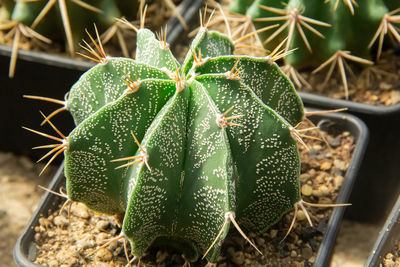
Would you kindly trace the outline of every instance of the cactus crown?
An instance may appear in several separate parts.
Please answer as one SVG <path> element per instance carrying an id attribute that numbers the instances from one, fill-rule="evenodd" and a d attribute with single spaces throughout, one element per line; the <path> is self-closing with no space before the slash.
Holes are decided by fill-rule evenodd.
<path id="1" fill-rule="evenodd" d="M 263 232 L 278 220 L 300 200 L 299 184 L 300 162 L 296 141 L 293 137 L 294 128 L 304 117 L 303 105 L 292 84 L 275 63 L 269 57 L 259 58 L 233 55 L 234 44 L 227 36 L 201 27 L 181 66 L 173 56 L 163 36 L 159 41 L 150 30 L 142 28 L 137 31 L 137 56 L 135 60 L 124 58 L 106 58 L 84 74 L 71 89 L 64 107 L 72 114 L 76 127 L 54 150 L 65 155 L 68 200 L 82 202 L 95 211 L 110 214 L 123 214 L 122 235 L 131 242 L 133 254 L 139 256 L 151 245 L 168 245 L 180 250 L 192 261 L 204 254 L 209 262 L 216 262 L 222 242 L 232 223 L 246 231 Z"/>

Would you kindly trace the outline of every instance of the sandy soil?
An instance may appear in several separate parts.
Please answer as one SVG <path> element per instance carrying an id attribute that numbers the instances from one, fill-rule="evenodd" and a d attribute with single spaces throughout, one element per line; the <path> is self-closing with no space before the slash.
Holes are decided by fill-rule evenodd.
<path id="1" fill-rule="evenodd" d="M 37 205 L 43 192 L 37 185 L 41 185 L 46 186 L 54 173 L 56 168 L 50 168 L 40 177 L 37 176 L 43 166 L 35 164 L 25 157 L 17 157 L 9 153 L 0 153 L 0 195 L 1 199 L 0 204 L 0 256 L 2 260 L 1 266 L 15 266 L 12 256 L 12 249 L 18 237 L 31 216 Z M 331 267 L 341 266 L 350 267 L 362 266 L 367 258 L 380 229 L 380 225 L 369 225 L 345 220 L 342 225 L 342 228 L 337 240 L 337 245 L 333 257 Z"/>
<path id="2" fill-rule="evenodd" d="M 42 176 L 38 177 L 43 164 L 36 164 L 25 157 L 17 157 L 9 153 L 0 152 L 0 260 L 1 258 L 0 266 L 15 266 L 13 259 L 13 247 L 18 237 L 35 210 L 43 192 L 37 185 L 41 185 L 46 186 L 55 172 L 55 167 L 49 167 Z"/>

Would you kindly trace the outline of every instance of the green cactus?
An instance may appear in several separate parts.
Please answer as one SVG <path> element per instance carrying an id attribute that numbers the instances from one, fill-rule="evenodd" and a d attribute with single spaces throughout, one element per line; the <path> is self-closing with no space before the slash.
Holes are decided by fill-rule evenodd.
<path id="1" fill-rule="evenodd" d="M 395 13 L 399 11 L 400 6 L 397 0 L 384 0 L 363 1 L 359 4 L 352 0 L 347 1 L 333 0 L 329 1 L 317 0 L 298 0 L 276 1 L 259 0 L 247 1 L 236 0 L 232 2 L 230 9 L 234 12 L 247 15 L 252 18 L 257 29 L 277 23 L 281 26 L 275 34 L 269 35 L 264 33 L 260 35 L 265 44 L 266 48 L 271 49 L 288 37 L 286 45 L 286 51 L 295 48 L 299 48 L 285 58 L 285 63 L 298 69 L 322 67 L 328 66 L 323 62 L 332 63 L 337 62 L 344 78 L 345 76 L 343 60 L 350 60 L 365 64 L 373 64 L 370 48 L 379 39 L 376 59 L 380 57 L 384 35 L 388 32 L 400 43 L 400 35 L 393 25 L 400 22 Z M 345 90 L 347 90 L 347 84 L 344 84 Z M 393 11 L 389 12 L 392 7 Z M 397 4 L 397 9 L 394 8 Z"/>
<path id="2" fill-rule="evenodd" d="M 296 16 L 299 19 L 293 32 L 293 37 L 288 45 L 291 48 L 299 48 L 297 52 L 292 54 L 286 58 L 287 62 L 294 66 L 298 67 L 317 66 L 334 54 L 337 50 L 350 51 L 357 56 L 369 58 L 368 45 L 377 30 L 384 15 L 389 13 L 388 4 L 395 5 L 395 1 L 389 1 L 378 0 L 363 2 L 355 6 L 351 4 L 339 3 L 339 1 L 329 1 L 327 4 L 320 0 L 309 0 L 268 1 L 264 0 L 246 1 L 248 6 L 244 6 L 242 2 L 238 0 L 233 2 L 230 7 L 232 11 L 250 16 L 259 28 L 274 24 L 279 20 L 267 21 L 262 20 L 266 18 L 277 18 L 282 15 L 277 13 L 272 10 L 267 10 L 262 7 L 265 6 L 281 9 L 289 14 Z M 326 23 L 331 27 L 324 27 L 318 23 L 313 28 L 322 34 L 323 38 L 320 37 L 307 30 L 303 30 L 310 45 L 312 51 L 306 47 L 304 39 L 297 28 L 297 24 L 304 29 L 308 29 L 304 24 L 313 25 L 312 21 L 301 19 L 299 15 Z M 288 35 L 290 31 L 290 27 L 286 27 L 281 36 L 281 40 Z M 272 44 L 265 44 L 270 48 L 276 46 Z M 265 40 L 269 36 L 262 36 Z"/>
<path id="3" fill-rule="evenodd" d="M 146 10 L 145 5 L 145 0 L 124 0 L 120 1 L 108 0 L 92 0 L 88 1 L 74 0 L 51 0 L 29 1 L 15 1 L 5 0 L 0 6 L 0 31 L 8 31 L 3 42 L 8 42 L 12 40 L 13 47 L 11 59 L 9 76 L 13 77 L 17 57 L 17 53 L 21 37 L 38 40 L 50 44 L 53 42 L 58 43 L 72 56 L 76 55 L 75 51 L 79 49 L 79 43 L 84 36 L 86 28 L 92 28 L 93 24 L 96 25 L 100 32 L 104 32 L 103 40 L 108 41 L 115 35 L 121 48 L 121 54 L 125 57 L 131 57 L 128 50 L 129 44 L 125 39 L 123 32 L 124 28 L 123 24 L 129 20 L 136 20 L 139 10 Z M 187 27 L 180 13 L 176 12 L 176 8 L 172 2 L 168 6 L 185 27 Z M 151 3 L 160 7 L 160 8 L 166 5 L 160 0 Z M 158 20 L 152 24 L 158 28 L 160 21 Z"/>
<path id="4" fill-rule="evenodd" d="M 304 116 L 303 105 L 292 84 L 275 63 L 269 57 L 259 58 L 233 55 L 234 44 L 227 36 L 201 27 L 182 65 L 172 55 L 164 37 L 158 41 L 150 30 L 142 28 L 137 33 L 137 60 L 122 58 L 107 58 L 85 73 L 70 90 L 65 107 L 72 115 L 77 127 L 52 150 L 58 154 L 64 151 L 67 192 L 70 201 L 82 202 L 91 209 L 102 213 L 123 215 L 122 236 L 130 241 L 133 255 L 140 256 L 151 246 L 167 245 L 183 252 L 191 261 L 203 254 L 209 262 L 216 262 L 222 242 L 228 233 L 231 223 L 237 223 L 247 231 L 264 232 L 300 201 L 299 179 L 300 161 L 294 127 L 301 122 Z"/>

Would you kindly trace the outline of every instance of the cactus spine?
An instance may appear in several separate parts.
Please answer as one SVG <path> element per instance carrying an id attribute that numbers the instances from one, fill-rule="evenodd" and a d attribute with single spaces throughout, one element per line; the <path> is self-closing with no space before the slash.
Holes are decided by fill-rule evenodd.
<path id="1" fill-rule="evenodd" d="M 294 126 L 301 122 L 304 116 L 303 105 L 292 84 L 275 63 L 269 57 L 259 58 L 233 55 L 234 45 L 228 37 L 217 32 L 207 30 L 203 25 L 194 40 L 182 65 L 172 56 L 164 36 L 158 41 L 150 30 L 140 28 L 137 34 L 137 60 L 122 58 L 102 58 L 101 62 L 84 74 L 70 90 L 65 106 L 73 116 L 76 127 L 60 144 L 57 151 L 64 151 L 68 200 L 82 202 L 95 211 L 110 214 L 123 214 L 122 236 L 130 241 L 133 255 L 140 256 L 152 245 L 168 245 L 183 252 L 191 261 L 203 254 L 209 262 L 216 262 L 221 245 L 232 223 L 238 223 L 245 231 L 264 232 L 300 201 L 299 179 L 300 165 Z"/>

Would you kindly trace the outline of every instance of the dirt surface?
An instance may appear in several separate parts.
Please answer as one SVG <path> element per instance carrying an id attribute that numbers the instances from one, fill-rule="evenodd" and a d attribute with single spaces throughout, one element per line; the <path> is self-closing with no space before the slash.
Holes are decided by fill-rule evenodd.
<path id="1" fill-rule="evenodd" d="M 121 230 L 114 218 L 92 213 L 84 205 L 73 203 L 69 214 L 66 207 L 61 214 L 57 210 L 47 218 L 42 218 L 39 226 L 35 227 L 37 244 L 39 252 L 36 263 L 58 266 L 64 264 L 68 266 L 78 266 L 84 264 L 91 266 L 107 265 L 118 266 L 125 266 L 127 262 L 125 258 L 123 238 L 100 249 L 107 241 L 118 236 Z M 241 237 L 235 229 L 231 231 L 222 248 L 222 253 L 218 261 L 218 266 L 263 266 L 270 265 L 274 266 L 280 264 L 284 266 L 310 266 L 314 261 L 328 221 L 332 208 L 309 207 L 305 205 L 315 227 L 310 226 L 303 211 L 298 212 L 294 227 L 286 239 L 282 241 L 289 228 L 294 216 L 293 212 L 285 215 L 282 220 L 262 235 L 248 233 L 249 237 L 263 253 L 263 257 Z M 302 194 L 302 199 L 307 202 L 324 204 L 333 203 L 340 188 L 354 148 L 354 139 L 348 132 L 327 136 L 323 135 L 331 146 L 330 150 L 325 142 L 311 139 L 305 139 L 309 151 L 300 145 L 300 151 L 302 162 L 302 173 L 300 177 Z M 181 266 L 188 263 L 184 257 L 166 249 L 152 250 L 141 258 L 140 262 L 148 263 L 159 266 Z M 320 137 L 319 133 L 314 130 L 306 134 L 315 137 Z M 194 266 L 204 266 L 205 262 L 197 262 Z M 306 129 L 312 125 L 303 125 Z M 134 263 L 138 264 L 138 258 Z"/>
<path id="2" fill-rule="evenodd" d="M 382 58 L 378 64 L 364 69 L 349 63 L 354 73 L 353 75 L 347 74 L 347 79 L 349 87 L 349 100 L 373 105 L 384 106 L 390 106 L 400 103 L 400 56 L 394 54 L 393 51 L 387 51 L 383 53 Z M 330 79 L 325 83 L 326 72 L 322 72 L 317 74 L 312 74 L 309 72 L 301 72 L 300 75 L 311 85 L 310 87 L 304 86 L 297 88 L 301 91 L 308 92 L 340 99 L 345 99 L 345 93 L 342 81 L 338 72 Z"/>
<path id="3" fill-rule="evenodd" d="M 342 223 L 338 236 L 331 263 L 331 267 L 362 267 L 368 258 L 378 236 L 383 224 L 370 224 L 344 220 Z"/>
<path id="4" fill-rule="evenodd" d="M 16 156 L 10 153 L 0 152 L 0 260 L 1 258 L 0 266 L 14 266 L 12 251 L 15 242 L 33 213 L 43 193 L 43 189 L 37 188 L 39 184 L 45 186 L 48 184 L 56 169 L 51 166 L 46 170 L 41 177 L 37 177 L 43 167 L 43 164 L 36 164 L 26 157 Z"/>

